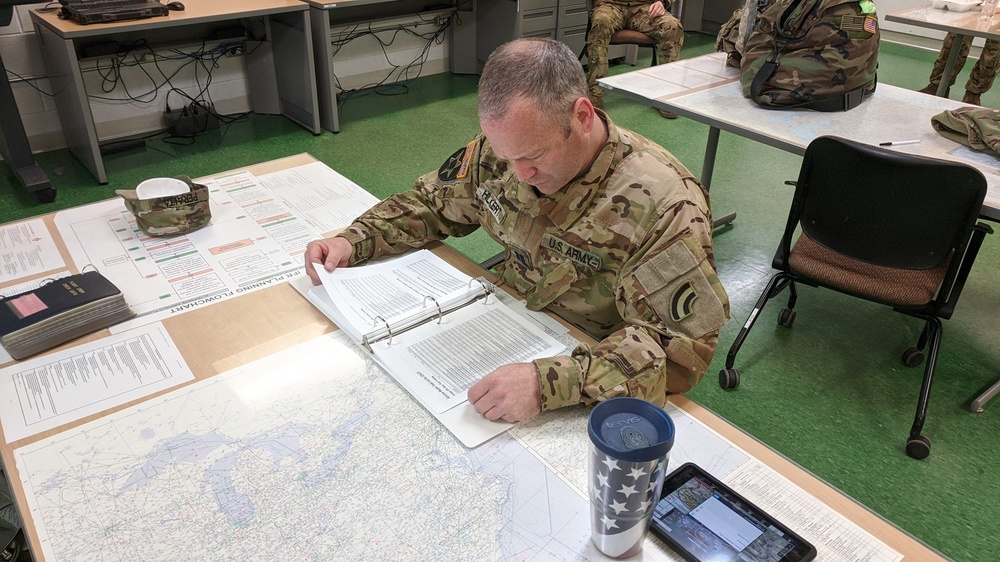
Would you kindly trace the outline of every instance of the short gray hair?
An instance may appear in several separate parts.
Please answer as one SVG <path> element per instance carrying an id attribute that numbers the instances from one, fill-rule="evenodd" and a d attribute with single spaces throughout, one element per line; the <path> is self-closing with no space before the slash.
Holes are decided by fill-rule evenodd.
<path id="1" fill-rule="evenodd" d="M 545 38 L 522 38 L 503 44 L 492 53 L 486 63 L 479 82 L 478 98 L 479 116 L 480 120 L 496 120 L 504 117 L 513 101 L 523 98 L 533 101 L 543 113 L 568 130 L 569 116 L 575 101 L 581 97 L 588 97 L 587 82 L 579 58 L 563 43 Z"/>

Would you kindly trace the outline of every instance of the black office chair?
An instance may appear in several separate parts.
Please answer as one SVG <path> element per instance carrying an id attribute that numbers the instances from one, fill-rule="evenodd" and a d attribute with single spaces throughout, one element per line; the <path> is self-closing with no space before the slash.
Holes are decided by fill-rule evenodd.
<path id="1" fill-rule="evenodd" d="M 610 45 L 625 45 L 634 44 L 640 47 L 647 47 L 651 48 L 652 54 L 652 59 L 651 66 L 658 66 L 658 45 L 655 39 L 644 33 L 637 31 L 624 29 L 618 31 L 611 35 Z M 589 37 L 592 23 L 593 0 L 586 0 L 588 18 L 585 37 Z M 585 44 L 580 54 L 579 59 L 586 62 L 588 55 L 588 43 Z"/>
<path id="2" fill-rule="evenodd" d="M 808 145 L 797 182 L 786 182 L 796 187 L 786 227 L 771 266 L 777 269 L 731 347 L 718 381 L 724 390 L 738 387 L 741 373 L 734 366 L 736 355 L 765 304 L 788 287 L 788 304 L 778 315 L 778 324 L 790 328 L 795 318 L 796 283 L 827 288 L 888 306 L 899 312 L 925 321 L 917 345 L 902 352 L 902 362 L 911 368 L 923 361 L 923 350 L 930 341 L 915 417 L 906 446 L 908 456 L 921 460 L 930 454 L 930 440 L 921 435 L 942 331 L 941 319 L 950 318 L 978 251 L 990 227 L 976 221 L 988 187 L 983 174 L 968 165 L 898 153 L 835 137 L 819 137 Z M 792 246 L 797 227 L 801 227 L 801 234 Z"/>

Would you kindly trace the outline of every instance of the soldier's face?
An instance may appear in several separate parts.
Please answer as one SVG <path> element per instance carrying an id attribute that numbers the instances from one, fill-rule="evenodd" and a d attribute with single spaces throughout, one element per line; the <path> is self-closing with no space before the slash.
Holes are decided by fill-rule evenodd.
<path id="1" fill-rule="evenodd" d="M 505 117 L 500 119 L 481 121 L 481 128 L 498 156 L 511 164 L 518 179 L 531 185 L 545 195 L 556 193 L 589 167 L 589 152 L 586 148 L 581 124 L 576 115 L 567 115 L 557 120 L 545 115 L 529 101 L 520 100 L 513 102 Z"/>

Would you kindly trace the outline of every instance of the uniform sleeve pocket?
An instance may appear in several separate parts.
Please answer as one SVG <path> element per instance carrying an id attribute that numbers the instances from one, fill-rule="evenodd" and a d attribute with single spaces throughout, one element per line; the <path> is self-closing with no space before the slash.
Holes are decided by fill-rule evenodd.
<path id="1" fill-rule="evenodd" d="M 648 304 L 671 331 L 696 339 L 720 329 L 728 319 L 725 308 L 709 278 L 715 279 L 714 285 L 719 285 L 718 278 L 708 261 L 704 251 L 694 238 L 688 237 L 677 241 L 635 270 L 634 277 L 645 292 Z"/>

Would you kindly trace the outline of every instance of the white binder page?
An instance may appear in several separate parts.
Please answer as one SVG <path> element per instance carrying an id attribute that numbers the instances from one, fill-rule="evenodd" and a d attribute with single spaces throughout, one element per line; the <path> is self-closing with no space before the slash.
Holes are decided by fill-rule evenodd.
<path id="1" fill-rule="evenodd" d="M 336 314 L 335 323 L 360 343 L 363 334 L 384 328 L 388 324 L 393 332 L 418 318 L 437 315 L 439 306 L 443 309 L 468 299 L 470 292 L 481 292 L 482 287 L 471 278 L 428 250 L 420 250 L 394 258 L 356 267 L 339 268 L 328 273 L 321 264 L 314 264 Z"/>
<path id="2" fill-rule="evenodd" d="M 480 379 L 502 365 L 527 362 L 536 359 L 555 356 L 565 352 L 565 346 L 546 334 L 538 327 L 497 301 L 490 299 L 488 304 L 478 301 L 444 316 L 439 322 L 433 318 L 418 327 L 393 336 L 391 342 L 384 340 L 371 346 L 373 353 L 392 375 L 432 412 L 440 413 L 467 401 L 467 389 Z"/>

